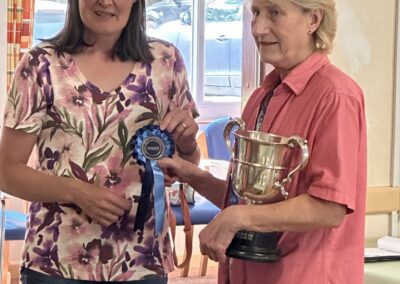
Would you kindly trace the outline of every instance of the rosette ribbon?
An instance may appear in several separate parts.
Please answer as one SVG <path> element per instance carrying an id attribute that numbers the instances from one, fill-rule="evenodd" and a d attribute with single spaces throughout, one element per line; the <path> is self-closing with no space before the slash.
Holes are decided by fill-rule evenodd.
<path id="1" fill-rule="evenodd" d="M 132 151 L 132 157 L 137 160 L 138 164 L 144 166 L 144 173 L 142 181 L 142 188 L 135 220 L 134 231 L 139 230 L 143 231 L 147 213 L 149 208 L 151 191 L 153 191 L 155 212 L 155 234 L 158 235 L 162 232 L 164 224 L 165 206 L 166 201 L 165 197 L 164 176 L 162 171 L 158 166 L 156 161 L 164 157 L 172 157 L 175 150 L 174 143 L 171 135 L 168 131 L 163 131 L 156 125 L 149 125 L 137 130 L 135 134 L 132 138 L 130 144 Z"/>

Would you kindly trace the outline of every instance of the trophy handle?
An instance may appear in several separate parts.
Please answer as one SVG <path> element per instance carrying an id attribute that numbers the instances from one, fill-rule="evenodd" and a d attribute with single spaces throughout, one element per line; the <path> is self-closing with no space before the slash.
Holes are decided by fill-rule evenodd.
<path id="1" fill-rule="evenodd" d="M 233 151 L 230 139 L 230 134 L 233 128 L 233 127 L 238 126 L 240 131 L 241 130 L 244 131 L 245 129 L 245 122 L 240 118 L 230 118 L 224 129 L 223 133 L 226 145 L 230 153 L 231 157 L 235 156 L 234 155 L 234 151 Z"/>
<path id="2" fill-rule="evenodd" d="M 293 170 L 289 172 L 288 176 L 285 178 L 280 182 L 279 181 L 275 182 L 274 187 L 279 190 L 286 200 L 287 196 L 288 198 L 288 193 L 285 189 L 285 185 L 289 182 L 291 181 L 293 175 L 299 171 L 304 168 L 308 161 L 309 157 L 309 153 L 307 145 L 307 141 L 298 136 L 293 136 L 289 138 L 288 144 L 287 146 L 292 149 L 296 147 L 300 148 L 302 151 L 302 158 L 300 162 Z"/>

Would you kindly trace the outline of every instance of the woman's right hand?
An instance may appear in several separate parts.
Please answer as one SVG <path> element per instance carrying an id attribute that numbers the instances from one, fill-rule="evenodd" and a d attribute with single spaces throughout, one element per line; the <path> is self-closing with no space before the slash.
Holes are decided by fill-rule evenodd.
<path id="1" fill-rule="evenodd" d="M 112 192 L 105 188 L 91 184 L 78 181 L 79 184 L 74 186 L 73 190 L 71 190 L 72 202 L 77 205 L 91 218 L 103 227 L 107 227 L 116 222 L 120 217 L 124 215 L 126 211 L 130 210 L 133 202 Z"/>

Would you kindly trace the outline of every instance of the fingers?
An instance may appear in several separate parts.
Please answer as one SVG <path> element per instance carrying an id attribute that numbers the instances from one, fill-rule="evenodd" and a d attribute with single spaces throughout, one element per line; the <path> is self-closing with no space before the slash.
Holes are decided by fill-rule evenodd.
<path id="1" fill-rule="evenodd" d="M 179 108 L 175 108 L 170 111 L 165 117 L 160 125 L 161 130 L 166 130 L 170 132 L 175 142 L 182 143 L 181 140 L 185 140 L 185 143 L 188 143 L 187 139 L 192 139 L 193 141 L 198 130 L 198 126 L 194 120 L 191 113 L 191 109 Z"/>
<path id="2" fill-rule="evenodd" d="M 172 133 L 179 130 L 183 131 L 188 128 L 192 125 L 193 118 L 192 118 L 190 113 L 186 110 L 178 109 L 178 108 L 169 112 L 165 117 L 161 123 L 159 127 L 163 130 L 167 130 Z"/>
<path id="3" fill-rule="evenodd" d="M 123 211 L 125 211 L 130 210 L 132 206 L 132 202 L 131 201 L 127 199 L 114 194 L 115 198 L 116 196 L 117 198 L 112 200 L 115 202 L 113 202 L 114 206 L 118 208 Z"/>
<path id="4" fill-rule="evenodd" d="M 112 214 L 111 214 L 108 212 L 104 212 L 100 215 L 102 216 L 97 216 L 96 221 L 98 223 L 102 226 L 105 227 L 107 227 L 118 221 L 119 217 L 119 216 Z"/>
<path id="5" fill-rule="evenodd" d="M 199 236 L 200 242 L 200 250 L 202 255 L 206 255 L 212 260 L 216 262 L 223 262 L 227 259 L 226 258 L 225 252 L 227 247 L 223 244 L 219 242 L 214 239 L 210 240 L 210 236 L 206 234 L 208 234 L 208 232 L 204 232 L 202 236 L 202 231 Z"/>
<path id="6" fill-rule="evenodd" d="M 81 198 L 77 201 L 77 205 L 91 218 L 102 226 L 106 227 L 118 221 L 119 218 L 125 214 L 125 212 L 130 210 L 132 205 L 132 201 L 124 198 L 106 189 L 100 187 L 96 187 L 93 189 L 93 185 L 85 184 L 82 193 Z"/>
<path id="7" fill-rule="evenodd" d="M 198 167 L 187 161 L 181 158 L 177 154 L 172 158 L 164 158 L 157 161 L 157 165 L 163 170 L 164 174 L 164 180 L 172 183 L 176 181 L 186 182 L 190 183 L 190 178 L 196 171 Z"/>
<path id="8" fill-rule="evenodd" d="M 202 254 L 207 256 L 214 261 L 219 262 L 224 262 L 226 259 L 226 251 L 234 236 L 237 230 L 234 226 L 235 219 L 230 218 L 233 216 L 227 212 L 227 208 L 220 213 L 201 231 L 199 235 L 200 245 L 200 250 Z"/>
<path id="9" fill-rule="evenodd" d="M 164 180 L 165 186 L 169 187 L 174 183 L 180 179 L 178 166 L 175 160 L 170 158 L 164 158 L 157 161 L 157 165 L 161 168 L 164 174 Z"/>
<path id="10" fill-rule="evenodd" d="M 173 183 L 174 183 L 179 180 L 178 179 L 176 176 L 174 176 L 172 177 L 168 175 L 164 174 L 164 185 L 167 187 L 171 187 Z"/>

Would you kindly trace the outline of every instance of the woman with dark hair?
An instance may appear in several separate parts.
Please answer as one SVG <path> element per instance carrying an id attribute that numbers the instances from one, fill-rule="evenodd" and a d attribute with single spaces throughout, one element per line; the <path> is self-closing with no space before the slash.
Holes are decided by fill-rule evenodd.
<path id="1" fill-rule="evenodd" d="M 123 28 L 120 35 L 115 43 L 113 47 L 113 56 L 117 56 L 122 61 L 130 60 L 137 61 L 143 61 L 150 64 L 154 58 L 150 50 L 150 48 L 145 31 L 146 18 L 145 15 L 145 1 L 137 1 L 132 7 L 130 11 L 130 15 L 126 24 Z M 73 54 L 81 51 L 83 47 L 87 47 L 91 45 L 90 42 L 85 41 L 84 35 L 85 29 L 84 19 L 80 15 L 79 1 L 69 1 L 68 6 L 65 25 L 61 32 L 53 38 L 48 40 L 47 41 L 55 46 L 57 53 L 67 52 Z"/>
<path id="2" fill-rule="evenodd" d="M 131 137 L 145 129 L 153 129 L 158 124 L 160 132 L 167 130 L 171 135 L 177 155 L 196 164 L 199 159 L 199 151 L 195 138 L 198 128 L 193 118 L 198 115 L 188 87 L 186 71 L 181 55 L 173 45 L 163 41 L 147 38 L 145 32 L 145 0 L 69 0 L 65 27 L 56 37 L 44 41 L 24 55 L 19 64 L 7 101 L 0 147 L 0 186 L 3 191 L 31 202 L 21 269 L 22 283 L 167 283 L 167 275 L 173 268 L 164 199 L 161 194 L 161 207 L 154 205 L 158 199 L 150 193 L 139 217 L 138 208 L 143 196 L 144 181 L 148 177 L 147 164 L 144 168 L 137 155 L 132 157 Z M 26 164 L 33 148 L 38 156 L 35 169 L 29 168 Z"/>

